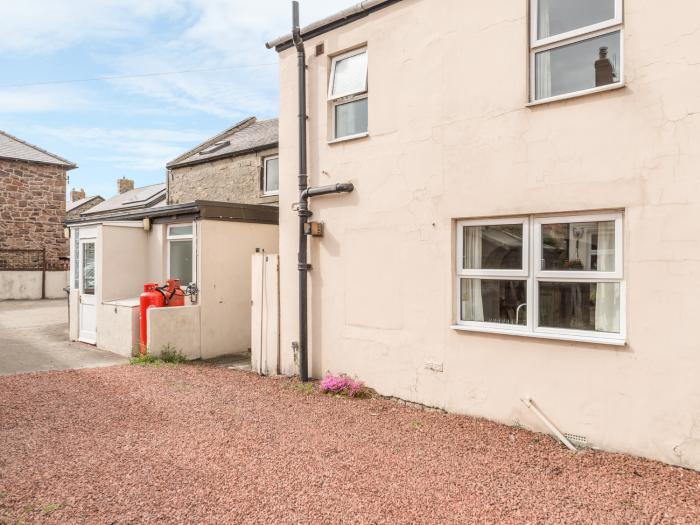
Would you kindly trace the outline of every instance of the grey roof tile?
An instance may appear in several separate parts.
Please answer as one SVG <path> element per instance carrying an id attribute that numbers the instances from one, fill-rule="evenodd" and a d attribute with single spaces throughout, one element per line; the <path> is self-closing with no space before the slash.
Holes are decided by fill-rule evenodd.
<path id="1" fill-rule="evenodd" d="M 69 212 L 80 207 L 81 206 L 95 199 L 102 199 L 102 197 L 98 195 L 94 196 L 91 196 L 76 200 L 77 201 L 68 202 L 66 206 L 66 211 Z"/>
<path id="2" fill-rule="evenodd" d="M 73 169 L 77 167 L 75 164 L 65 159 L 36 146 L 26 142 L 5 132 L 0 129 L 0 158 L 3 158 L 63 166 L 69 169 Z"/>
<path id="3" fill-rule="evenodd" d="M 160 183 L 130 190 L 115 196 L 82 213 L 81 216 L 90 216 L 151 207 L 161 201 L 165 197 L 166 187 L 166 183 Z"/>
<path id="4" fill-rule="evenodd" d="M 219 158 L 233 156 L 237 154 L 266 147 L 275 147 L 278 143 L 278 118 L 258 121 L 254 116 L 242 121 L 213 137 L 167 164 L 168 169 L 207 161 Z"/>

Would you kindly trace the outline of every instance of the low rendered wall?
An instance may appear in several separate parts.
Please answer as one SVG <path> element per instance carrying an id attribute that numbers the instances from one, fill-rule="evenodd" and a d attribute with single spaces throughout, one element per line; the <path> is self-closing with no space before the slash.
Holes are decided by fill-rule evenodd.
<path id="1" fill-rule="evenodd" d="M 138 299 L 125 299 L 103 303 L 97 307 L 97 347 L 126 357 L 137 355 L 138 351 L 139 325 L 139 316 Z"/>
<path id="2" fill-rule="evenodd" d="M 45 295 L 47 299 L 58 298 L 66 298 L 67 295 L 64 289 L 68 284 L 69 278 L 68 271 L 47 271 L 46 274 L 45 291 Z"/>
<path id="3" fill-rule="evenodd" d="M 172 351 L 176 351 L 191 360 L 202 358 L 201 347 L 200 306 L 184 306 L 182 307 L 148 308 L 147 313 L 148 335 L 147 340 L 148 352 L 154 356 L 158 357 L 164 348 L 168 348 Z"/>
<path id="4" fill-rule="evenodd" d="M 0 300 L 33 300 L 42 298 L 42 271 L 0 271 Z M 45 297 L 49 299 L 56 298 L 66 298 L 66 293 L 62 290 L 68 283 L 68 271 L 47 271 L 45 283 Z"/>

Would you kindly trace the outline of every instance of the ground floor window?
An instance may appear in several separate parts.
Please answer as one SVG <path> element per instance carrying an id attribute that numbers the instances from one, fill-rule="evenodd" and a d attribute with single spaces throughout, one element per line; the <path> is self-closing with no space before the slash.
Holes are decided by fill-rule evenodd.
<path id="1" fill-rule="evenodd" d="M 195 271 L 194 228 L 194 223 L 181 224 L 169 225 L 167 237 L 168 241 L 168 277 L 171 279 L 179 279 L 182 285 L 186 286 L 194 281 Z"/>
<path id="2" fill-rule="evenodd" d="M 457 225 L 457 266 L 458 324 L 469 329 L 558 337 L 624 340 L 624 290 L 622 248 L 622 214 L 617 212 L 567 216 L 539 216 L 459 221 Z"/>

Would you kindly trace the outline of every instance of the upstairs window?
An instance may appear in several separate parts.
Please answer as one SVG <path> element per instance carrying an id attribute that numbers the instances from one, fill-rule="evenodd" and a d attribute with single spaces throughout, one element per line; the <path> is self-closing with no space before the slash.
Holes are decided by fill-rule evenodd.
<path id="1" fill-rule="evenodd" d="M 531 89 L 533 101 L 562 98 L 583 94 L 621 83 L 623 78 L 622 45 L 622 0 L 531 0 Z"/>
<path id="2" fill-rule="evenodd" d="M 328 97 L 332 105 L 333 119 L 333 139 L 339 139 L 365 135 L 368 131 L 368 62 L 367 49 L 363 48 L 332 58 Z"/>
<path id="3" fill-rule="evenodd" d="M 264 159 L 263 178 L 262 188 L 264 195 L 278 195 L 279 189 L 279 158 L 275 156 L 273 157 L 268 157 Z"/>

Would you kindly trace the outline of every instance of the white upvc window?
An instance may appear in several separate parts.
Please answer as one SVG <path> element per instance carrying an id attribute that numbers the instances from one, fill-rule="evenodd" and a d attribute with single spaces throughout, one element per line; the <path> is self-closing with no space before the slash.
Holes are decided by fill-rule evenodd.
<path id="1" fill-rule="evenodd" d="M 263 159 L 263 179 L 262 184 L 263 194 L 267 196 L 279 195 L 279 156 L 271 156 Z"/>
<path id="2" fill-rule="evenodd" d="M 167 226 L 167 266 L 169 279 L 179 279 L 182 287 L 186 287 L 187 285 L 196 281 L 196 249 L 195 222 L 171 224 Z"/>
<path id="3" fill-rule="evenodd" d="M 608 89 L 624 83 L 623 42 L 623 0 L 531 0 L 531 24 L 530 61 L 531 83 L 531 101 L 556 100 Z"/>
<path id="4" fill-rule="evenodd" d="M 622 213 L 592 213 L 587 215 L 541 216 L 458 221 L 457 226 L 457 283 L 457 328 L 461 329 L 548 338 L 618 344 L 625 344 L 625 330 Z"/>
<path id="5" fill-rule="evenodd" d="M 328 92 L 328 98 L 332 108 L 332 140 L 356 138 L 367 135 L 368 131 L 368 54 L 366 48 L 360 48 L 332 58 L 331 69 Z"/>

